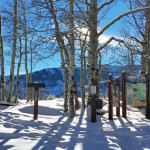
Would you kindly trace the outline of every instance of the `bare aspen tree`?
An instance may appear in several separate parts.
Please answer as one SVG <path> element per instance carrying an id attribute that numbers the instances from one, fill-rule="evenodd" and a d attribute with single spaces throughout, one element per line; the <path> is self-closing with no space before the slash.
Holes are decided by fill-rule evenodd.
<path id="1" fill-rule="evenodd" d="M 56 15 L 54 10 L 53 3 L 52 1 L 49 1 L 51 7 L 49 8 L 49 6 L 47 1 L 45 0 L 46 3 L 50 13 L 52 14 L 54 21 L 55 26 L 56 40 L 59 46 L 59 49 L 60 47 L 63 51 L 65 57 L 65 61 L 67 65 L 67 70 L 69 73 L 70 67 L 70 60 L 69 55 L 66 48 L 64 40 L 61 35 L 61 33 L 59 27 L 59 23 L 58 23 Z M 77 108 L 77 110 L 80 106 L 78 101 L 77 88 L 76 84 L 74 79 L 72 79 L 74 83 L 74 93 L 73 91 L 75 102 L 75 108 Z M 67 86 L 64 85 L 64 87 L 68 88 L 67 87 Z M 68 89 L 65 89 L 65 91 L 68 91 Z"/>
<path id="2" fill-rule="evenodd" d="M 89 68 L 89 74 L 88 85 L 90 86 L 93 81 L 94 81 L 96 85 L 97 83 L 96 69 L 95 71 L 96 67 L 97 68 L 98 61 L 97 63 L 98 58 L 98 54 L 97 49 L 98 44 L 97 29 L 97 0 L 90 0 L 90 10 L 89 23 L 90 39 L 89 44 L 90 50 L 88 52 L 88 63 L 90 67 Z M 88 98 L 88 102 L 90 102 L 91 98 L 89 92 L 88 95 L 89 93 Z"/>
<path id="3" fill-rule="evenodd" d="M 84 97 L 84 93 L 83 89 L 84 91 L 83 86 L 84 86 L 83 83 L 83 78 L 84 64 L 84 50 L 81 46 L 81 55 L 80 59 L 81 57 L 81 63 L 80 76 L 80 84 L 81 94 L 82 104 L 82 108 L 85 108 L 85 101 Z M 80 45 L 81 45 L 81 41 L 80 40 Z"/>
<path id="4" fill-rule="evenodd" d="M 80 38 L 82 37 L 82 33 L 79 34 L 80 37 L 79 38 L 81 53 L 80 58 L 81 62 L 80 75 L 80 85 L 81 93 L 82 107 L 84 110 L 85 106 L 85 82 L 86 70 L 86 66 L 85 53 L 87 46 L 86 42 L 88 34 L 88 30 L 87 33 L 85 35 L 85 39 Z"/>
<path id="5" fill-rule="evenodd" d="M 67 112 L 68 110 L 68 89 L 67 78 L 66 74 L 65 63 L 62 49 L 60 47 L 60 52 L 62 65 L 63 75 L 64 89 L 64 112 Z"/>
<path id="6" fill-rule="evenodd" d="M 69 58 L 68 53 L 65 46 L 64 42 L 61 36 L 60 37 L 59 25 L 57 21 L 57 18 L 55 12 L 53 11 L 54 9 L 52 1 L 50 1 L 50 3 L 51 9 L 49 9 L 52 15 L 54 20 L 55 26 L 56 40 L 59 46 L 59 49 L 61 58 L 62 68 L 63 74 L 64 90 L 64 112 L 68 111 L 68 88 L 67 79 L 65 65 L 64 57 L 63 53 L 64 51 L 65 57 L 65 58 L 67 65 L 68 70 L 69 68 Z M 46 3 L 47 5 L 48 7 L 48 3 Z"/>
<path id="7" fill-rule="evenodd" d="M 4 101 L 6 100 L 5 95 L 5 72 L 4 57 L 4 49 L 3 45 L 2 30 L 2 26 L 1 15 L 1 11 L 0 14 L 0 59 L 1 63 L 0 61 L 1 65 L 1 100 Z"/>
<path id="8" fill-rule="evenodd" d="M 99 85 L 100 77 L 102 72 L 101 69 L 102 71 L 101 65 L 102 67 L 101 62 L 102 62 L 101 59 L 101 53 L 99 51 L 99 61 L 98 74 L 98 82 L 97 87 L 98 85 L 98 91 L 99 91 L 100 87 Z M 99 96 L 99 92 L 98 92 L 98 96 Z"/>
<path id="9" fill-rule="evenodd" d="M 69 65 L 70 63 L 69 70 L 69 90 L 68 88 L 69 92 L 69 117 L 72 118 L 75 116 L 74 107 L 74 100 L 73 102 L 74 96 L 73 97 L 74 89 L 74 76 L 75 60 L 75 55 L 74 40 L 74 32 L 73 34 L 74 30 L 74 0 L 70 0 L 69 3 L 70 12 L 69 17 L 69 23 L 70 39 L 70 54 Z"/>
<path id="10" fill-rule="evenodd" d="M 28 62 L 27 54 L 28 56 L 27 49 L 27 45 L 28 41 L 27 34 L 27 23 L 26 12 L 25 7 L 22 1 L 23 16 L 24 20 L 24 29 L 25 43 L 25 63 L 26 77 L 26 98 L 28 103 L 29 101 L 29 89 L 27 85 L 29 81 L 28 69 L 27 60 Z"/>
<path id="11" fill-rule="evenodd" d="M 143 34 L 144 35 L 143 40 L 142 47 L 143 45 L 143 54 L 144 54 L 141 58 L 141 69 L 145 75 L 146 72 L 150 73 L 150 62 L 149 58 L 150 54 L 150 10 L 146 10 L 145 13 L 145 30 Z M 148 0 L 146 0 L 146 6 L 150 6 L 150 1 Z M 145 59 L 145 55 L 148 56 L 148 59 Z"/>
<path id="12" fill-rule="evenodd" d="M 141 55 L 141 63 L 140 74 L 141 76 L 145 76 L 145 73 L 150 71 L 149 70 L 150 66 L 149 65 L 149 52 L 150 52 L 149 48 L 150 42 L 149 43 L 150 26 L 149 28 L 150 20 L 150 15 L 149 17 L 150 10 L 146 8 L 145 12 L 143 11 L 137 14 L 136 13 L 132 13 L 132 19 L 126 19 L 125 22 L 131 29 L 132 30 L 136 33 L 132 32 L 132 35 L 129 31 L 129 29 L 123 28 L 121 32 L 126 39 L 130 39 L 128 40 L 129 41 L 125 40 L 125 46 L 129 51 L 128 60 L 128 64 L 131 65 L 130 71 L 132 75 L 133 73 L 133 56 L 135 53 Z M 140 7 L 149 7 L 150 5 L 150 1 L 148 0 L 143 1 L 139 0 L 135 0 L 133 1 L 129 0 L 130 8 L 131 10 L 136 9 Z"/>
<path id="13" fill-rule="evenodd" d="M 22 54 L 23 56 L 22 51 L 22 35 L 20 35 L 19 38 L 20 47 L 19 50 L 20 54 L 19 59 L 17 70 L 17 78 L 16 89 L 16 93 L 14 103 L 18 103 L 19 93 L 19 73 L 22 59 Z"/>
<path id="14" fill-rule="evenodd" d="M 11 102 L 12 92 L 13 92 L 14 78 L 15 61 L 16 55 L 16 49 L 17 35 L 17 2 L 19 1 L 15 0 L 14 1 L 14 21 L 13 25 L 14 23 L 13 32 L 13 45 L 12 49 L 11 64 L 10 76 L 9 85 L 7 97 L 7 101 L 10 102 Z"/>
<path id="15" fill-rule="evenodd" d="M 82 102 L 83 100 L 82 107 L 83 108 L 85 104 L 85 88 L 86 84 L 85 86 L 86 73 L 86 58 L 85 54 L 86 50 L 84 52 L 84 57 L 83 61 L 84 59 L 83 64 L 83 68 L 84 66 L 83 73 L 83 93 L 82 97 L 83 95 L 83 99 Z"/>
<path id="16" fill-rule="evenodd" d="M 34 82 L 33 81 L 32 73 L 33 65 L 33 55 L 32 57 L 33 49 L 32 48 L 33 36 L 31 41 L 30 42 L 31 57 L 31 62 L 30 75 L 30 83 Z M 33 100 L 33 88 L 30 88 L 30 97 L 32 103 Z"/>
<path id="17" fill-rule="evenodd" d="M 97 0 L 90 0 L 90 2 L 89 4 L 87 0 L 86 3 L 87 7 L 88 6 L 90 10 L 89 15 L 89 23 L 88 23 L 90 34 L 90 38 L 89 45 L 90 49 L 88 53 L 88 63 L 90 67 L 89 68 L 89 85 L 91 84 L 92 80 L 97 84 L 99 82 L 97 78 L 97 70 L 96 72 L 98 57 L 98 52 L 102 50 L 105 47 L 113 40 L 119 41 L 120 42 L 122 40 L 117 39 L 114 37 L 112 37 L 107 41 L 103 44 L 98 47 L 98 38 L 103 35 L 104 32 L 115 23 L 119 20 L 128 15 L 134 13 L 141 11 L 143 11 L 150 8 L 150 7 L 143 7 L 136 9 L 128 11 L 120 15 L 111 21 L 98 32 L 97 30 L 98 24 L 98 15 L 100 11 L 104 8 L 111 5 L 113 2 L 117 2 L 114 0 L 110 0 L 106 2 L 105 2 L 98 7 L 97 4 Z M 90 94 L 88 97 L 88 103 L 90 100 Z M 99 19 L 101 22 L 104 17 L 103 15 L 101 19 Z"/>

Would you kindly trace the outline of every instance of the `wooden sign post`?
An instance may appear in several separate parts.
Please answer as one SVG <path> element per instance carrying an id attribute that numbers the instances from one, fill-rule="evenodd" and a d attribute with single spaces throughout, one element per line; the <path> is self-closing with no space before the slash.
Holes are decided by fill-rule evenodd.
<path id="1" fill-rule="evenodd" d="M 92 104 L 92 100 L 93 102 L 96 95 L 97 87 L 96 89 L 96 85 L 93 81 L 92 84 L 90 86 L 91 102 Z M 91 107 L 91 122 L 96 122 L 96 108 Z"/>
<path id="2" fill-rule="evenodd" d="M 120 114 L 120 90 L 119 77 L 116 77 L 116 81 L 117 89 L 117 96 L 116 109 L 116 114 L 119 118 Z"/>
<path id="3" fill-rule="evenodd" d="M 45 84 L 41 84 L 41 83 L 36 82 L 34 83 L 28 83 L 28 87 L 34 88 L 35 89 L 34 98 L 34 120 L 37 120 L 38 118 L 38 99 L 39 95 L 38 97 L 39 89 L 40 88 L 44 88 L 47 86 Z"/>
<path id="4" fill-rule="evenodd" d="M 122 72 L 122 117 L 125 118 L 126 118 L 126 72 L 124 72 L 126 71 Z"/>
<path id="5" fill-rule="evenodd" d="M 108 90 L 108 95 L 109 109 L 109 120 L 113 120 L 113 87 L 112 74 L 109 74 L 108 79 L 109 77 Z"/>
<path id="6" fill-rule="evenodd" d="M 150 103 L 149 90 L 149 75 L 147 72 L 146 77 L 146 119 L 150 119 Z"/>

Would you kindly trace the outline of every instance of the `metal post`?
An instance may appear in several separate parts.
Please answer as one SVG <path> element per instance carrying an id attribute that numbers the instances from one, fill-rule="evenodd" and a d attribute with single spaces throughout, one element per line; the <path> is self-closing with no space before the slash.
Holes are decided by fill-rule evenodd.
<path id="1" fill-rule="evenodd" d="M 120 116 L 120 90 L 119 77 L 116 77 L 117 91 L 117 97 L 116 110 L 116 115 L 119 116 Z"/>
<path id="2" fill-rule="evenodd" d="M 147 72 L 146 77 L 146 119 L 150 119 L 150 103 L 149 90 L 149 75 Z"/>
<path id="3" fill-rule="evenodd" d="M 126 118 L 126 73 L 124 70 L 122 73 L 122 117 L 125 118 Z"/>
<path id="4" fill-rule="evenodd" d="M 109 109 L 109 120 L 113 120 L 113 87 L 112 74 L 109 74 L 108 79 L 109 77 L 108 90 L 108 95 Z"/>
<path id="5" fill-rule="evenodd" d="M 34 96 L 34 120 L 37 120 L 38 118 L 38 88 L 36 86 Z"/>

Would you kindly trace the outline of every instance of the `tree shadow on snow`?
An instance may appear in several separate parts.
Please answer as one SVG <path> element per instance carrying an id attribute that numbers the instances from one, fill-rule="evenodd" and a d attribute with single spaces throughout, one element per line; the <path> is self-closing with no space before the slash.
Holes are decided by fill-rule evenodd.
<path id="1" fill-rule="evenodd" d="M 62 115 L 63 111 L 62 109 L 56 109 L 48 107 L 42 106 L 38 106 L 38 113 L 39 115 L 52 116 L 57 116 Z M 29 106 L 19 109 L 20 112 L 29 114 L 33 114 L 34 112 L 34 106 Z"/>
<path id="2" fill-rule="evenodd" d="M 107 114 L 105 115 L 97 116 L 97 122 L 93 123 L 90 120 L 90 108 L 86 113 L 86 110 L 81 110 L 80 115 L 76 115 L 73 119 L 68 118 L 68 113 L 63 113 L 61 109 L 56 110 L 52 108 L 47 107 L 39 106 L 39 115 L 44 115 L 48 116 L 49 115 L 56 116 L 59 118 L 54 121 L 49 120 L 49 123 L 45 123 L 41 121 L 36 121 L 36 122 L 32 120 L 31 115 L 27 115 L 33 113 L 33 106 L 29 106 L 18 111 L 26 113 L 22 115 L 25 117 L 29 117 L 29 119 L 20 119 L 20 113 L 10 113 L 6 112 L 0 113 L 1 116 L 5 116 L 0 123 L 2 125 L 6 128 L 11 129 L 12 133 L 0 133 L 0 150 L 12 148 L 15 146 L 12 145 L 5 144 L 11 140 L 15 140 L 16 141 L 22 138 L 26 141 L 33 142 L 37 143 L 33 146 L 32 150 L 36 150 L 38 149 L 45 150 L 47 149 L 54 150 L 57 148 L 71 150 L 75 149 L 84 150 L 101 150 L 115 149 L 119 150 L 123 149 L 129 149 L 127 148 L 133 149 L 140 150 L 144 148 L 150 148 L 150 145 L 146 145 L 150 139 L 149 132 L 150 134 L 150 127 L 144 126 L 138 126 L 130 120 L 115 116 L 113 120 L 108 120 Z M 142 136 L 142 139 L 138 138 Z M 44 109 L 45 111 L 40 112 Z"/>
<path id="3" fill-rule="evenodd" d="M 34 121 L 31 116 L 27 115 L 23 115 L 22 117 L 28 117 L 28 120 L 27 120 L 23 118 L 19 118 L 21 117 L 19 113 L 0 112 L 0 116 L 4 116 L 0 118 L 1 120 L 0 125 L 3 125 L 6 131 L 8 130 L 8 132 L 1 130 L 0 135 L 0 150 L 4 150 L 9 149 L 14 147 L 15 146 L 8 143 L 11 141 L 17 141 L 20 139 L 30 142 L 35 141 L 37 141 L 38 138 L 43 138 L 44 136 L 39 132 L 44 132 L 46 133 L 53 130 L 57 129 L 57 126 L 53 126 L 55 125 L 55 123 L 44 123 L 41 121 Z M 61 114 L 60 111 L 62 110 L 58 110 L 57 114 L 54 109 L 48 108 L 53 116 L 55 111 L 56 114 L 55 115 L 59 115 Z M 56 125 L 59 124 L 59 120 L 63 119 L 66 115 L 66 113 L 64 113 L 56 122 Z M 31 108 L 29 106 L 28 111 L 28 115 L 30 111 L 31 113 Z M 46 113 L 41 113 L 41 115 L 48 115 L 48 113 L 44 112 Z M 24 109 L 20 110 L 25 113 L 27 113 Z M 25 147 L 21 147 L 24 149 L 25 149 Z M 42 109 L 42 108 L 43 107 L 39 108 Z M 53 110 L 53 114 L 52 112 Z M 45 107 L 44 108 L 45 110 Z M 47 112 L 47 109 L 46 110 Z"/>

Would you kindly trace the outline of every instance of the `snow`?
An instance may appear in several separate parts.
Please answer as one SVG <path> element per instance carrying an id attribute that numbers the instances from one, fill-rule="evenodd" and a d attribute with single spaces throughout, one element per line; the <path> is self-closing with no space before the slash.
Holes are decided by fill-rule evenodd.
<path id="1" fill-rule="evenodd" d="M 150 150 L 150 120 L 145 119 L 144 110 L 140 111 L 135 108 L 130 108 L 127 112 L 127 119 L 120 117 L 115 116 L 115 107 L 114 110 L 113 120 L 108 120 L 108 107 L 106 102 L 101 112 L 106 112 L 102 115 L 97 115 L 97 122 L 93 123 L 90 120 L 90 105 L 84 110 L 82 109 L 76 110 L 76 116 L 72 119 L 68 118 L 68 112 L 64 113 L 63 110 L 63 99 L 58 98 L 53 100 L 43 100 L 39 101 L 39 111 L 38 120 L 34 121 L 33 118 L 33 103 L 27 103 L 26 100 L 20 100 L 20 104 L 13 106 L 6 106 L 0 105 L 0 150 L 40 150 L 100 150 L 110 150 L 108 149 L 117 150 Z"/>

